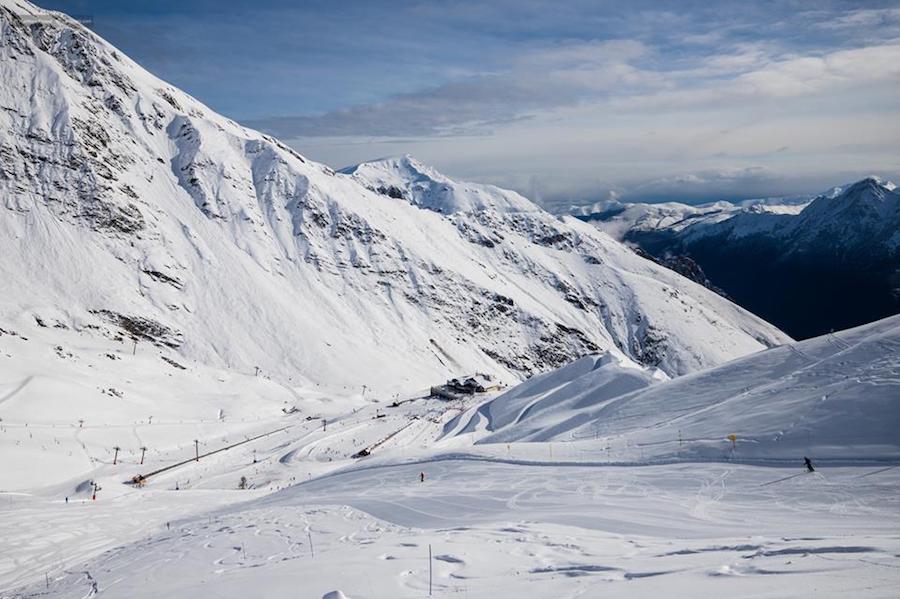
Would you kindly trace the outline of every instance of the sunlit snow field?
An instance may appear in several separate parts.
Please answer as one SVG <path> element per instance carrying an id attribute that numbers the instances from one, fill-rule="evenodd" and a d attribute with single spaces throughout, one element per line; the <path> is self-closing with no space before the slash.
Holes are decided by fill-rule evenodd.
<path id="1" fill-rule="evenodd" d="M 82 425 L 62 406 L 42 409 L 55 384 L 96 397 L 89 384 L 99 348 L 84 348 L 52 370 L 42 369 L 35 344 L 5 338 L 7 378 L 0 389 L 4 412 L 0 442 L 4 463 L 0 504 L 0 592 L 1 596 L 118 597 L 323 597 L 336 590 L 348 597 L 412 597 L 433 596 L 498 597 L 684 596 L 688 597 L 895 596 L 900 582 L 900 482 L 895 404 L 900 383 L 898 319 L 775 349 L 674 381 L 660 381 L 612 358 L 588 359 L 535 379 L 502 396 L 478 395 L 454 402 L 405 396 L 381 398 L 286 389 L 258 376 L 233 375 L 196 366 L 182 372 L 148 355 L 121 355 L 105 380 L 124 395 L 77 405 L 92 414 Z M 142 489 L 125 484 L 132 476 L 193 457 L 195 437 L 205 453 L 272 430 L 270 435 L 151 477 Z M 142 388 L 159 398 L 150 420 Z M 169 395 L 190 398 L 188 410 L 165 402 Z M 818 471 L 806 473 L 801 458 L 811 454 Z M 101 488 L 94 501 L 87 480 L 96 480 Z M 139 465 L 141 444 L 153 447 Z M 373 450 L 369 457 L 351 457 L 365 447 Z M 122 448 L 115 466 L 113 446 Z M 243 475 L 249 489 L 237 489 Z"/>

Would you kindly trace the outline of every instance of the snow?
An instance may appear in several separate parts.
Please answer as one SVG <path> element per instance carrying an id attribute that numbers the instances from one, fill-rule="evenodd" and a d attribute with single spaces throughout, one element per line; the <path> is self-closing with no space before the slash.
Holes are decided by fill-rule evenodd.
<path id="1" fill-rule="evenodd" d="M 342 169 L 342 173 L 350 175 L 366 187 L 379 193 L 396 196 L 422 208 L 445 214 L 486 210 L 496 210 L 500 212 L 540 212 L 539 207 L 516 192 L 482 184 L 457 182 L 418 161 L 409 154 L 396 158 L 388 158 L 363 163 Z"/>
<path id="2" fill-rule="evenodd" d="M 94 458 L 93 469 L 49 485 L 25 485 L 0 496 L 0 533 L 15 548 L 0 559 L 0 595 L 29 596 L 49 590 L 54 597 L 83 597 L 94 583 L 108 597 L 213 595 L 224 597 L 344 594 L 349 597 L 420 596 L 428 590 L 428 545 L 432 546 L 434 593 L 484 597 L 513 594 L 541 597 L 580 596 L 602 588 L 639 597 L 666 593 L 682 596 L 798 596 L 814 586 L 820 596 L 890 597 L 898 582 L 898 470 L 897 413 L 900 316 L 855 329 L 758 353 L 708 371 L 673 379 L 610 355 L 584 359 L 496 396 L 473 396 L 455 402 L 409 397 L 394 408 L 387 399 L 303 396 L 281 399 L 300 411 L 285 415 L 268 396 L 276 384 L 254 376 L 242 382 L 240 402 L 224 404 L 224 422 L 210 404 L 184 430 L 162 419 L 131 426 L 149 446 L 171 441 L 151 457 L 147 469 L 192 456 L 192 439 L 201 434 L 209 449 L 256 432 L 291 426 L 285 431 L 150 478 L 142 489 L 123 484 L 137 471 L 136 439 L 124 440 L 115 422 L 96 426 L 84 452 Z M 51 441 L 70 438 L 76 426 L 40 427 L 37 421 L 27 427 L 45 436 L 21 441 L 23 445 L 46 444 L 51 455 L 62 456 L 68 449 Z M 136 355 L 118 360 L 138 387 L 160 366 L 156 356 Z M 172 390 L 191 378 L 206 387 L 226 374 L 194 367 L 187 373 L 173 371 Z M 9 435 L 25 430 L 4 416 L 0 454 L 19 465 Z M 31 384 L 4 387 L 5 406 L 15 406 Z M 76 486 L 89 478 L 102 486 L 96 502 Z M 108 448 L 118 441 L 124 447 L 122 463 L 112 467 Z M 57 376 L 75 376 L 83 365 L 66 360 Z M 818 472 L 804 473 L 802 455 L 811 455 Z M 367 459 L 349 457 L 386 439 Z M 484 420 L 468 432 L 461 430 L 478 413 Z M 250 490 L 236 490 L 241 475 L 248 477 Z M 734 452 L 726 435 L 738 434 Z"/>
<path id="3" fill-rule="evenodd" d="M 782 332 L 706 289 L 637 255 L 588 223 L 548 214 L 514 192 L 452 180 L 408 157 L 362 164 L 342 174 L 307 160 L 268 136 L 240 127 L 151 75 L 75 22 L 16 0 L 0 0 L 0 196 L 0 276 L 6 283 L 0 308 L 0 597 L 416 597 L 426 595 L 572 597 L 597 595 L 720 597 L 894 595 L 900 579 L 898 424 L 900 317 L 794 345 Z M 428 386 L 477 371 L 498 375 L 512 389 L 447 401 L 427 396 Z M 819 470 L 805 474 L 802 455 L 811 455 Z"/>
<path id="4" fill-rule="evenodd" d="M 660 380 L 669 378 L 659 371 L 652 372 L 608 354 L 583 358 L 555 371 L 534 377 L 497 398 L 480 406 L 475 414 L 455 434 L 471 433 L 484 430 L 494 433 L 487 438 L 492 442 L 535 441 L 553 439 L 559 426 L 571 428 L 574 422 L 579 420 L 588 408 L 635 390 L 645 388 Z M 465 416 L 458 419 L 465 423 Z"/>
<path id="5" fill-rule="evenodd" d="M 632 231 L 648 232 L 659 231 L 681 232 L 694 226 L 698 229 L 712 228 L 744 214 L 757 215 L 798 215 L 816 198 L 825 195 L 832 197 L 841 191 L 840 187 L 818 196 L 807 196 L 755 199 L 732 203 L 727 201 L 690 205 L 677 202 L 645 203 L 625 203 L 617 201 L 607 201 L 585 207 L 572 207 L 571 213 L 587 221 L 616 239 L 623 240 Z"/>
<path id="6" fill-rule="evenodd" d="M 782 460 L 786 456 L 809 455 L 840 460 L 900 459 L 897 433 L 900 385 L 897 357 L 900 352 L 900 315 L 852 330 L 779 347 L 742 358 L 709 370 L 655 385 L 651 374 L 622 368 L 610 359 L 593 366 L 587 359 L 535 378 L 460 417 L 459 434 L 482 430 L 481 443 L 502 443 L 512 440 L 574 441 L 601 440 L 637 460 L 709 459 Z M 736 435 L 734 444 L 726 437 Z"/>
<path id="7" fill-rule="evenodd" d="M 572 597 L 604 591 L 632 596 L 801 596 L 816 587 L 816 596 L 835 597 L 850 594 L 890 598 L 898 583 L 896 529 L 887 526 L 897 511 L 897 470 L 861 480 L 855 468 L 836 468 L 825 475 L 804 475 L 781 486 L 762 486 L 785 471 L 729 465 L 598 469 L 573 467 L 492 465 L 488 474 L 484 465 L 465 461 L 428 464 L 429 482 L 417 483 L 417 467 L 405 466 L 327 478 L 266 502 L 212 512 L 209 516 L 179 521 L 171 528 L 110 551 L 79 567 L 49 575 L 52 596 L 82 598 L 96 581 L 100 592 L 111 597 L 206 596 L 229 597 L 327 596 L 337 588 L 349 597 L 420 597 L 428 593 L 431 546 L 434 595 Z M 46 584 L 42 579 L 24 593 L 42 593 Z"/>
<path id="8" fill-rule="evenodd" d="M 573 208 L 573 213 L 579 215 L 616 239 L 627 239 L 630 233 L 670 233 L 686 243 L 720 235 L 732 240 L 764 234 L 779 240 L 784 244 L 786 252 L 795 251 L 818 238 L 826 238 L 830 243 L 852 248 L 854 244 L 887 243 L 892 251 L 894 246 L 885 241 L 895 230 L 900 218 L 900 200 L 894 183 L 871 176 L 854 183 L 837 186 L 817 195 L 749 200 L 737 203 L 721 202 L 693 206 L 674 202 L 656 204 L 605 202 L 590 208 Z"/>
<path id="9" fill-rule="evenodd" d="M 638 256 L 594 228 L 572 219 L 558 219 L 512 191 L 452 180 L 409 157 L 363 164 L 344 175 L 308 160 L 275 139 L 236 124 L 150 74 L 78 23 L 15 0 L 2 0 L 1 32 L 10 42 L 0 47 L 0 105 L 0 146 L 6 149 L 0 179 L 0 255 L 17 257 L 0 263 L 0 275 L 11 287 L 0 299 L 0 326 L 34 337 L 38 318 L 50 328 L 62 325 L 99 339 L 120 338 L 126 348 L 138 322 L 142 341 L 170 349 L 177 359 L 248 375 L 260 371 L 286 386 L 344 385 L 390 393 L 429 386 L 470 372 L 487 372 L 510 384 L 597 351 L 609 351 L 675 375 L 702 369 L 789 340 L 781 331 L 700 286 Z M 398 187 L 405 198 L 377 191 L 382 183 Z"/>

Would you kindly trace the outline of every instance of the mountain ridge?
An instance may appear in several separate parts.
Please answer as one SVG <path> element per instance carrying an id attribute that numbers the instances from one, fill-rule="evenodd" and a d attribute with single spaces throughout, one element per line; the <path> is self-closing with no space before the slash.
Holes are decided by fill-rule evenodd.
<path id="1" fill-rule="evenodd" d="M 806 205 L 775 209 L 771 206 L 697 208 L 675 204 L 658 207 L 638 205 L 623 207 L 619 212 L 580 217 L 642 250 L 664 264 L 676 258 L 693 261 L 713 285 L 745 307 L 779 325 L 795 337 L 802 338 L 866 323 L 900 312 L 900 195 L 892 182 L 868 176 L 860 181 L 837 187 L 815 197 Z"/>
<path id="2" fill-rule="evenodd" d="M 421 174 L 454 193 L 434 196 L 456 208 L 447 214 L 370 189 L 361 179 L 310 161 L 276 139 L 237 124 L 148 73 L 80 24 L 17 0 L 0 3 L 0 73 L 8 84 L 0 92 L 0 183 L 5 195 L 0 225 L 1 271 L 13 288 L 0 304 L 0 320 L 14 328 L 66 327 L 167 353 L 171 359 L 264 374 L 291 384 L 367 386 L 381 390 L 422 387 L 462 374 L 483 370 L 512 381 L 603 349 L 679 374 L 716 364 L 788 340 L 781 331 L 691 282 L 645 260 L 582 222 L 550 215 L 517 194 L 488 186 L 455 182 L 428 168 Z M 423 193 L 402 170 L 381 168 L 411 193 Z"/>

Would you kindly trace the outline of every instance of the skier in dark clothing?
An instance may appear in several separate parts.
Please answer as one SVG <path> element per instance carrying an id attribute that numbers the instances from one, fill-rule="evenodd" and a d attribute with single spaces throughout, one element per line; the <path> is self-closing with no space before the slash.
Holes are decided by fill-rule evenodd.
<path id="1" fill-rule="evenodd" d="M 808 470 L 808 472 L 814 472 L 815 470 L 811 461 L 809 457 L 804 457 L 804 463 Z"/>

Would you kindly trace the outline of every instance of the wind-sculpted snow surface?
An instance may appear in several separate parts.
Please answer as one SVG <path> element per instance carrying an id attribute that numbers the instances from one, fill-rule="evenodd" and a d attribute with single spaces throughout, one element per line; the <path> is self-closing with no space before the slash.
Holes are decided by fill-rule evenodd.
<path id="1" fill-rule="evenodd" d="M 464 415 L 446 427 L 455 434 L 472 434 L 484 444 L 517 440 L 589 441 L 614 446 L 637 460 L 704 459 L 795 460 L 804 455 L 837 460 L 898 459 L 900 451 L 900 316 L 850 330 L 776 348 L 705 371 L 652 385 L 651 373 L 622 367 L 607 357 L 592 364 L 589 358 L 532 379 Z"/>
<path id="2" fill-rule="evenodd" d="M 277 140 L 234 123 L 147 72 L 77 22 L 18 0 L 1 0 L 0 11 L 0 249 L 0 276 L 9 284 L 0 301 L 0 321 L 25 333 L 41 325 L 73 328 L 94 335 L 150 343 L 211 366 L 253 373 L 256 367 L 280 381 L 339 384 L 388 390 L 422 387 L 477 370 L 497 374 L 509 382 L 562 365 L 581 356 L 606 351 L 676 375 L 715 365 L 787 340 L 782 332 L 712 293 L 636 255 L 585 223 L 556 219 L 513 191 L 455 182 L 408 158 L 357 167 L 350 176 L 309 161 Z"/>
<path id="3" fill-rule="evenodd" d="M 482 405 L 461 429 L 453 430 L 465 416 L 449 424 L 446 430 L 459 434 L 487 431 L 493 433 L 486 438 L 485 442 L 538 441 L 552 439 L 558 434 L 572 429 L 579 421 L 586 422 L 589 408 L 638 389 L 642 389 L 669 377 L 658 371 L 652 372 L 633 363 L 626 363 L 609 354 L 585 357 L 557 370 L 533 377 L 497 398 Z"/>

